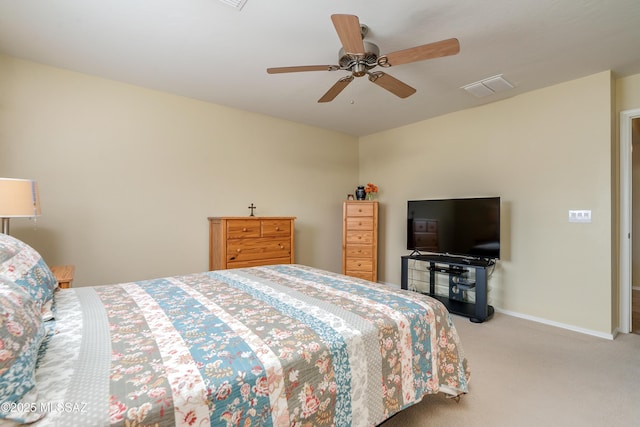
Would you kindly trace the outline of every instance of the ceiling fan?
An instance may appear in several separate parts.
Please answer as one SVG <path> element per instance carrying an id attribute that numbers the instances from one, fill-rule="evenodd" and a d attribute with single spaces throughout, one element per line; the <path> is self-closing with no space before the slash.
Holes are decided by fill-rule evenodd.
<path id="1" fill-rule="evenodd" d="M 378 46 L 364 39 L 368 31 L 368 27 L 360 23 L 357 15 L 335 14 L 331 18 L 342 45 L 339 54 L 339 65 L 317 65 L 268 68 L 267 73 L 272 74 L 311 71 L 334 71 L 341 70 L 350 71 L 352 74 L 338 80 L 318 101 L 320 103 L 332 101 L 356 77 L 361 77 L 367 75 L 370 81 L 387 90 L 401 98 L 405 98 L 415 93 L 416 89 L 381 71 L 369 71 L 378 66 L 385 68 L 398 65 L 458 54 L 460 49 L 459 42 L 456 38 L 448 39 L 398 51 L 380 56 Z"/>

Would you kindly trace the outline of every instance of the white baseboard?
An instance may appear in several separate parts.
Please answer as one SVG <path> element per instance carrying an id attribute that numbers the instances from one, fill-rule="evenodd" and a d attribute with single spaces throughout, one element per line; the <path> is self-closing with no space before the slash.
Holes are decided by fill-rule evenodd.
<path id="1" fill-rule="evenodd" d="M 612 334 L 610 334 L 578 327 L 571 325 L 553 321 L 546 319 L 506 310 L 500 309 L 494 307 L 494 310 L 499 313 L 540 323 L 589 335 L 610 340 L 614 339 L 618 332 L 617 328 Z"/>
<path id="2" fill-rule="evenodd" d="M 495 312 L 539 323 L 589 335 L 605 339 L 612 340 L 616 337 L 619 332 L 618 328 L 615 329 L 613 333 L 609 334 L 578 327 L 568 324 L 557 322 L 542 318 L 502 309 L 494 307 Z M 388 286 L 398 289 L 401 287 L 395 284 L 384 282 L 377 282 Z M 637 290 L 640 290 L 639 286 Z"/>

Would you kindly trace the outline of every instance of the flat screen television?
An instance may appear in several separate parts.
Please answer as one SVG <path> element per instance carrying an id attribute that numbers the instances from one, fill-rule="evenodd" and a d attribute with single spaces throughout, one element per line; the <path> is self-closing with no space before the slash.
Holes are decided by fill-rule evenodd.
<path id="1" fill-rule="evenodd" d="M 500 259 L 500 197 L 483 197 L 481 198 L 467 198 L 408 201 L 407 220 L 407 249 L 414 251 L 466 257 L 488 259 Z"/>

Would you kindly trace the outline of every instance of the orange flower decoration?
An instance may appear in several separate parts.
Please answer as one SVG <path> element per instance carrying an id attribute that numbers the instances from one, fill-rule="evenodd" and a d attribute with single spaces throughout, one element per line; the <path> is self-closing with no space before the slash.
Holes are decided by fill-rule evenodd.
<path id="1" fill-rule="evenodd" d="M 374 185 L 376 184 L 368 183 L 365 188 L 365 192 L 368 193 L 377 193 L 378 191 L 378 186 Z"/>

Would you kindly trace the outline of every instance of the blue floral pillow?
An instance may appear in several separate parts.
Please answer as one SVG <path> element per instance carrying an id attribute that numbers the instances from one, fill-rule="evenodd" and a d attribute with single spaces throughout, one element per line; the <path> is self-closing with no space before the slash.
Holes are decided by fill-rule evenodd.
<path id="1" fill-rule="evenodd" d="M 53 298 L 53 293 L 57 284 L 55 277 L 45 262 L 37 251 L 25 243 L 8 235 L 0 233 L 0 274 L 24 288 L 29 295 L 38 303 L 44 320 L 49 320 L 53 318 L 52 308 Z"/>
<path id="2" fill-rule="evenodd" d="M 20 410 L 25 404 L 36 402 L 37 392 L 35 381 L 35 369 L 39 348 L 45 336 L 45 330 L 38 303 L 29 296 L 22 287 L 0 275 L 0 419 L 11 419 L 20 423 L 31 422 L 41 418 L 43 414 Z M 21 402 L 23 405 L 14 405 Z"/>

